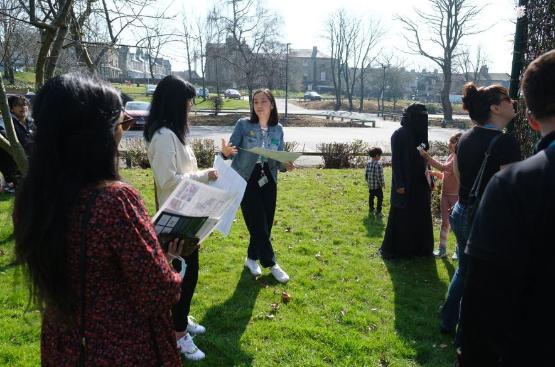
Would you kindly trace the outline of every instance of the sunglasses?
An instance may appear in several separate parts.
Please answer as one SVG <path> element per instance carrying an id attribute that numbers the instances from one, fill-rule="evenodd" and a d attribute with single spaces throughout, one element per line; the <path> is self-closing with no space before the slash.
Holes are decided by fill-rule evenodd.
<path id="1" fill-rule="evenodd" d="M 118 125 L 121 125 L 123 131 L 127 131 L 132 127 L 135 122 L 135 118 L 125 112 L 123 112 L 124 116 L 123 121 L 116 123 L 115 127 L 117 128 Z"/>

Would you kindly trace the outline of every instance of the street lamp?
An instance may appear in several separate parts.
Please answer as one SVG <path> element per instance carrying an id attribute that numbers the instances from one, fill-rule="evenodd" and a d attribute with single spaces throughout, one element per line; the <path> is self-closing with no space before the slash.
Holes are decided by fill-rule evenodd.
<path id="1" fill-rule="evenodd" d="M 383 80 L 381 94 L 382 104 L 381 108 L 382 112 L 382 119 L 384 115 L 384 101 L 385 83 L 386 70 L 390 65 L 388 64 L 380 64 L 383 69 Z"/>
<path id="2" fill-rule="evenodd" d="M 287 43 L 286 46 L 286 56 L 285 75 L 285 112 L 284 123 L 287 122 L 288 114 L 288 61 L 289 47 L 291 43 Z"/>

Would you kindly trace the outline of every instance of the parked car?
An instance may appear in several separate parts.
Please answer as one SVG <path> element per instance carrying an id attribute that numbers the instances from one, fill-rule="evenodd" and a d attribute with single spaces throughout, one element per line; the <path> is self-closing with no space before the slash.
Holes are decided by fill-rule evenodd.
<path id="1" fill-rule="evenodd" d="M 322 100 L 322 99 L 321 95 L 314 91 L 306 91 L 304 95 L 304 100 L 308 100 L 313 101 L 317 100 L 318 101 Z"/>
<path id="2" fill-rule="evenodd" d="M 226 91 L 225 89 L 224 96 L 225 98 L 234 99 L 241 99 L 241 94 L 238 90 L 234 89 L 227 89 Z"/>
<path id="3" fill-rule="evenodd" d="M 153 95 L 156 88 L 156 85 L 151 84 L 147 84 L 145 94 L 148 95 Z"/>
<path id="4" fill-rule="evenodd" d="M 149 114 L 150 106 L 150 102 L 136 101 L 128 101 L 125 105 L 125 112 L 135 119 L 135 124 L 130 128 L 135 129 L 143 129 L 147 118 Z"/>
<path id="5" fill-rule="evenodd" d="M 209 92 L 208 88 L 197 88 L 196 91 L 197 97 L 208 98 L 209 96 Z"/>

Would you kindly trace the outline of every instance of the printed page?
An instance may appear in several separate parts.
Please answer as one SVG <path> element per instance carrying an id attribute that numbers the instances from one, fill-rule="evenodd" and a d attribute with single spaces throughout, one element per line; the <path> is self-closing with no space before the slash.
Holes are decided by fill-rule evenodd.
<path id="1" fill-rule="evenodd" d="M 303 154 L 299 152 L 275 151 L 266 149 L 259 147 L 249 149 L 245 149 L 245 150 L 258 155 L 266 157 L 270 159 L 284 163 L 289 161 L 293 162 Z"/>
<path id="2" fill-rule="evenodd" d="M 206 233 L 207 222 L 211 223 L 215 220 L 216 224 L 222 215 L 233 201 L 235 195 L 199 182 L 188 179 L 183 179 L 153 218 L 153 224 L 158 234 L 172 234 L 178 231 L 182 236 L 195 237 L 199 237 L 198 232 Z M 195 232 L 195 236 L 190 235 Z M 208 230 L 208 235 L 211 231 L 212 230 Z"/>
<path id="3" fill-rule="evenodd" d="M 164 209 L 170 211 L 186 216 L 195 217 L 206 217 L 219 218 L 233 199 L 233 195 L 222 190 L 199 182 L 184 178 L 163 205 Z"/>
<path id="4" fill-rule="evenodd" d="M 235 195 L 233 202 L 229 206 L 223 214 L 216 228 L 224 235 L 227 236 L 230 231 L 238 209 L 242 200 L 246 188 L 247 182 L 230 166 L 229 161 L 225 161 L 220 155 L 216 155 L 213 167 L 218 170 L 218 179 L 209 183 L 210 186 L 216 187 Z"/>

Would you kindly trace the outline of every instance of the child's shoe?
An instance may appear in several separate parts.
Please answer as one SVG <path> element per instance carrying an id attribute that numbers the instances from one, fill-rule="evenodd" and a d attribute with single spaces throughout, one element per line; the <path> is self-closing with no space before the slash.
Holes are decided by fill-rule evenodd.
<path id="1" fill-rule="evenodd" d="M 434 256 L 435 256 L 439 258 L 445 258 L 447 255 L 446 250 L 447 249 L 443 247 L 439 247 L 438 249 L 433 252 Z"/>

